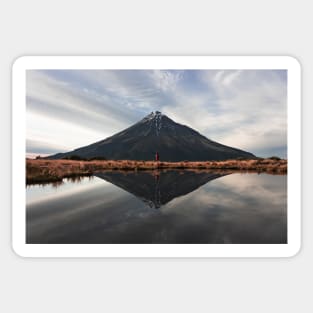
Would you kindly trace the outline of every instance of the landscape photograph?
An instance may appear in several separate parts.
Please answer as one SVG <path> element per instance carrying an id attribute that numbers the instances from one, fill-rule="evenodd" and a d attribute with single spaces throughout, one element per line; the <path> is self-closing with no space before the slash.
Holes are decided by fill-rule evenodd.
<path id="1" fill-rule="evenodd" d="M 287 70 L 255 69 L 112 69 L 27 69 L 26 74 L 26 133 L 25 176 L 26 202 L 26 244 L 287 244 L 287 79 Z"/>

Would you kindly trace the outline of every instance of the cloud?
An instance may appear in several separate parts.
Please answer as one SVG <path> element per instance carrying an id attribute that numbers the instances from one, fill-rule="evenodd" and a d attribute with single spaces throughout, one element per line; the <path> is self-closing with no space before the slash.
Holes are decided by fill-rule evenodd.
<path id="1" fill-rule="evenodd" d="M 27 72 L 27 114 L 28 118 L 27 131 L 29 142 L 37 142 L 36 149 L 47 153 L 57 147 L 76 148 L 107 137 L 130 126 L 152 111 L 159 110 L 178 122 L 192 127 L 211 139 L 228 145 L 243 149 L 262 156 L 269 156 L 277 153 L 286 158 L 287 136 L 287 71 L 261 70 L 239 70 L 73 70 L 31 70 Z M 28 150 L 34 150 L 34 144 L 28 144 Z"/>
<path id="2" fill-rule="evenodd" d="M 129 110 L 125 110 L 112 99 L 104 93 L 100 93 L 95 90 L 89 90 L 87 87 L 83 88 L 79 85 L 75 84 L 75 80 L 69 82 L 56 79 L 54 77 L 38 71 L 28 71 L 27 75 L 27 110 L 32 111 L 39 112 L 50 117 L 52 116 L 65 121 L 81 123 L 92 129 L 102 129 L 104 125 L 111 129 L 118 129 L 129 123 L 130 118 L 133 114 Z"/>
<path id="3" fill-rule="evenodd" d="M 49 142 L 45 141 L 41 141 L 37 140 L 27 139 L 27 140 L 26 144 L 27 148 L 26 152 L 32 154 L 50 154 L 67 151 L 67 147 L 66 147 L 59 145 L 54 145 L 54 143 Z"/>
<path id="4" fill-rule="evenodd" d="M 287 147 L 287 87 L 285 71 L 255 70 L 224 71 L 198 71 L 199 80 L 208 88 L 204 91 L 198 90 L 196 94 L 182 89 L 176 93 L 177 104 L 165 106 L 165 111 L 176 116 L 179 121 L 197 129 L 211 139 L 218 141 L 224 144 L 236 147 L 257 153 L 261 156 L 269 156 L 276 152 L 278 147 Z M 286 148 L 280 149 L 281 156 L 286 157 Z"/>
<path id="5" fill-rule="evenodd" d="M 183 71 L 175 71 L 159 70 L 155 70 L 151 72 L 152 81 L 153 80 L 155 84 L 156 89 L 157 88 L 162 90 L 166 92 L 175 90 L 176 87 L 180 80 L 182 79 L 183 75 Z"/>
<path id="6" fill-rule="evenodd" d="M 86 145 L 92 142 L 101 140 L 103 136 L 107 136 L 111 133 L 98 132 L 77 123 L 65 121 L 61 119 L 33 112 L 28 112 L 26 122 L 26 133 L 27 143 L 26 147 L 28 153 L 32 153 L 49 154 L 52 150 L 53 153 L 71 150 L 82 145 Z"/>
<path id="7" fill-rule="evenodd" d="M 232 82 L 238 78 L 242 71 L 243 70 L 229 71 L 223 70 L 217 72 L 214 78 L 214 80 L 217 84 L 221 84 L 225 86 L 228 86 L 233 83 Z"/>

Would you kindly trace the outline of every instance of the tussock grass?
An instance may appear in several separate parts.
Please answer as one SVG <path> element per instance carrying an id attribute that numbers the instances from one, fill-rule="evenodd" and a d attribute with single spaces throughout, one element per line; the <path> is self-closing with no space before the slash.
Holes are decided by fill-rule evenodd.
<path id="1" fill-rule="evenodd" d="M 282 174 L 287 174 L 287 160 L 277 159 L 270 158 L 270 159 L 237 160 L 215 161 L 201 161 L 195 162 L 191 161 L 173 162 L 156 161 L 108 160 L 78 161 L 80 160 L 54 160 L 38 159 L 36 160 L 26 159 L 26 184 L 62 181 L 63 178 L 68 178 L 80 176 L 89 176 L 96 172 L 107 170 L 137 171 L 142 170 L 169 169 L 219 170 L 245 171 L 249 171 L 261 173 Z"/>

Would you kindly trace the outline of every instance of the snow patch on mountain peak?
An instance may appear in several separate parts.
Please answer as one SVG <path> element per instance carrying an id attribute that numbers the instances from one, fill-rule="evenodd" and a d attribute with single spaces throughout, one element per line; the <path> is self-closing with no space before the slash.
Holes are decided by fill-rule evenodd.
<path id="1" fill-rule="evenodd" d="M 159 111 L 152 112 L 154 111 L 151 112 L 151 113 L 144 118 L 144 120 L 153 120 L 153 119 L 162 117 L 164 115 Z"/>
<path id="2" fill-rule="evenodd" d="M 154 117 L 155 122 L 155 126 L 156 134 L 158 137 L 160 132 L 161 131 L 162 125 L 162 113 L 158 111 L 156 111 L 155 114 L 155 119 Z"/>
<path id="3" fill-rule="evenodd" d="M 151 128 L 154 128 L 157 136 L 159 136 L 162 126 L 162 118 L 164 115 L 159 111 L 154 111 L 156 112 L 152 112 L 143 119 L 142 122 L 149 122 Z"/>

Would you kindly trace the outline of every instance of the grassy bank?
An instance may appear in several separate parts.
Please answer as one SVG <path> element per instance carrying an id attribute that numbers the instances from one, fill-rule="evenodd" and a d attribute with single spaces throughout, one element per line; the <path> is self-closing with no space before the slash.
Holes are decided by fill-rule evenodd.
<path id="1" fill-rule="evenodd" d="M 40 159 L 36 160 L 26 159 L 26 183 L 29 184 L 35 183 L 54 182 L 60 181 L 64 178 L 68 178 L 80 176 L 89 176 L 96 172 L 107 170 L 133 170 L 137 171 L 142 170 L 167 169 L 188 169 L 201 170 L 199 169 L 218 170 L 247 171 L 262 173 L 262 172 L 274 174 L 287 174 L 287 160 L 271 159 L 243 160 L 211 161 L 189 162 L 190 161 L 174 162 L 135 161 L 128 160 L 114 161 L 107 160 L 91 161 L 57 160 L 44 160 Z"/>

